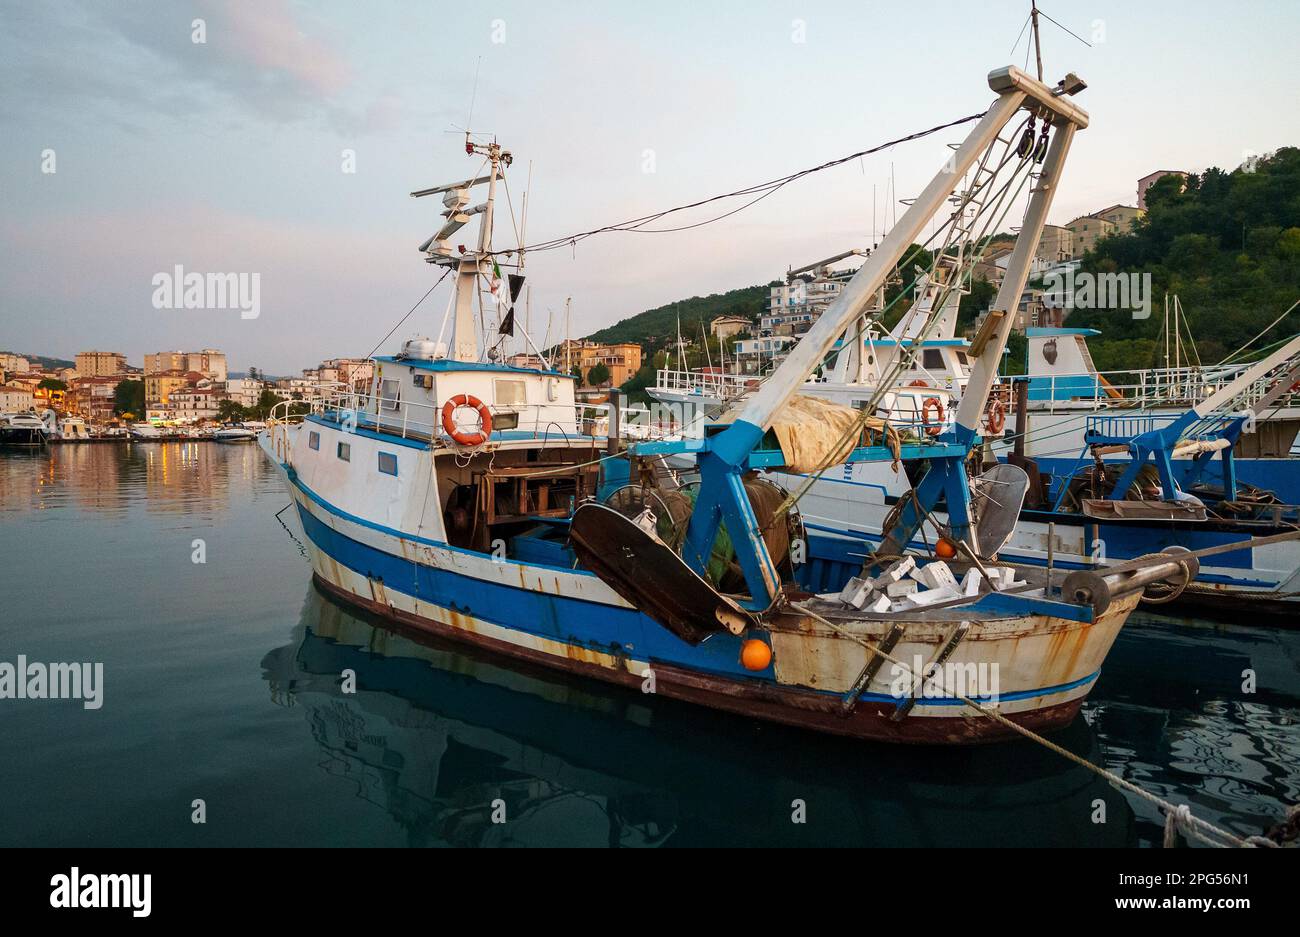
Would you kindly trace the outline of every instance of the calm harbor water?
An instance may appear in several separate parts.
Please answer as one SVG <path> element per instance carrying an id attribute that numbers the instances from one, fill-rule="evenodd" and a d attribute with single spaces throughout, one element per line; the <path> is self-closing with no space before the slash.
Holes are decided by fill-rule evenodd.
<path id="1" fill-rule="evenodd" d="M 1 661 L 96 661 L 104 664 L 103 707 L 89 712 L 77 701 L 0 700 L 0 845 L 882 845 L 1152 845 L 1161 839 L 1156 815 L 1086 771 L 1026 742 L 971 749 L 904 749 L 822 737 L 635 694 L 394 632 L 316 593 L 300 549 L 274 515 L 289 501 L 272 466 L 255 446 L 123 443 L 57 447 L 40 454 L 0 453 Z M 1067 747 L 1241 834 L 1260 833 L 1300 798 L 1300 633 L 1140 615 L 1123 632 L 1081 720 L 1055 738 Z M 342 693 L 338 674 L 347 667 L 357 673 L 358 693 Z M 1257 672 L 1257 693 L 1242 693 L 1242 671 Z M 207 823 L 190 820 L 196 798 L 206 802 Z M 796 800 L 805 804 L 806 823 L 791 822 Z M 494 806 L 503 803 L 509 822 L 493 823 Z M 1094 823 L 1097 799 L 1105 803 L 1105 823 Z M 206 562 L 195 563 L 196 540 L 202 540 Z"/>

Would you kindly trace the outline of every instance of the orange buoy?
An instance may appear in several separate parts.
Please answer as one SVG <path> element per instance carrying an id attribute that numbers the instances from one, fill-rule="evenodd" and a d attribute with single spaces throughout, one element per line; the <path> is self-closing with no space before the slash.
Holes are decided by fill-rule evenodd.
<path id="1" fill-rule="evenodd" d="M 938 557 L 945 560 L 954 558 L 957 554 L 957 549 L 955 544 L 951 541 L 947 539 L 941 539 L 936 543 L 935 552 Z"/>
<path id="2" fill-rule="evenodd" d="M 770 666 L 772 659 L 772 651 L 768 644 L 758 639 L 748 639 L 743 642 L 741 650 L 741 662 L 745 669 L 752 671 L 761 671 L 766 669 Z"/>

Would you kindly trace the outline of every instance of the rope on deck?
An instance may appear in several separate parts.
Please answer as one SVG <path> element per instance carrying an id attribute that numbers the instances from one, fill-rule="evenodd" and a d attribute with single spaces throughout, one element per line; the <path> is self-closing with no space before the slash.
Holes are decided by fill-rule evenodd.
<path id="1" fill-rule="evenodd" d="M 1124 778 L 1073 753 L 1033 731 L 1016 723 L 1002 714 L 934 680 L 934 676 L 922 673 L 919 680 L 952 695 L 985 716 L 1103 778 L 1113 785 L 1156 806 L 1165 814 L 1164 847 L 1175 846 L 1178 831 L 1213 847 L 1265 847 L 1278 848 L 1279 844 L 1264 836 L 1254 835 L 1243 838 L 1193 815 L 1190 806 L 1166 801 Z M 798 603 L 792 603 L 793 607 L 841 635 L 861 645 L 871 653 L 904 669 L 913 679 L 913 686 L 918 688 L 917 676 L 908 665 L 858 635 L 854 634 Z"/>

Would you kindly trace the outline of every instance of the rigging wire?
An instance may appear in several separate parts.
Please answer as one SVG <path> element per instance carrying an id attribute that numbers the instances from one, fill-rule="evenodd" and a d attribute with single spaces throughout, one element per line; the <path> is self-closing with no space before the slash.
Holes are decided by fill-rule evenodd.
<path id="1" fill-rule="evenodd" d="M 365 357 L 370 359 L 383 344 L 416 310 L 441 283 L 450 274 L 451 270 L 449 267 L 443 274 L 393 327 L 388 332 Z"/>
<path id="2" fill-rule="evenodd" d="M 793 181 L 893 147 L 903 143 L 915 141 L 951 128 L 982 118 L 986 112 L 981 112 L 903 136 L 839 158 L 774 179 L 625 221 L 558 238 L 553 238 L 512 250 L 494 251 L 495 254 L 509 254 L 518 251 L 543 251 L 569 246 L 598 234 L 613 232 L 656 233 L 670 233 L 712 223 L 742 211 Z M 646 229 L 646 225 L 671 215 L 727 199 L 752 195 L 757 196 L 741 207 L 704 221 L 672 228 L 658 229 Z"/>

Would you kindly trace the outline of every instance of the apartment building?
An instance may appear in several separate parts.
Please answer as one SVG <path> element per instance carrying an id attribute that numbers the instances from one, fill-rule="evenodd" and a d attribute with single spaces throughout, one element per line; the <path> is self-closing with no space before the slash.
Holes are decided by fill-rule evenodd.
<path id="1" fill-rule="evenodd" d="M 34 404 L 34 397 L 30 388 L 16 384 L 2 384 L 0 388 L 0 412 L 22 412 L 31 409 Z"/>
<path id="2" fill-rule="evenodd" d="M 175 371 L 199 373 L 218 383 L 225 383 L 228 378 L 228 368 L 226 355 L 215 349 L 204 349 L 196 352 L 174 351 L 166 351 L 144 356 L 144 371 L 146 375 L 159 374 Z"/>
<path id="3" fill-rule="evenodd" d="M 158 373 L 146 373 L 144 377 L 146 402 L 150 405 L 168 406 L 172 394 L 189 388 L 202 389 L 211 389 L 213 382 L 209 377 L 199 372 L 174 369 Z"/>
<path id="4" fill-rule="evenodd" d="M 227 397 L 242 406 L 247 407 L 252 407 L 256 405 L 264 387 L 263 382 L 248 378 L 228 379 L 224 385 L 224 392 Z"/>
<path id="5" fill-rule="evenodd" d="M 642 365 L 643 353 L 640 345 L 635 343 L 622 343 L 604 344 L 585 343 L 573 350 L 573 364 L 580 369 L 585 383 L 588 374 L 598 364 L 602 364 L 609 370 L 609 379 L 604 383 L 617 387 L 625 383 L 635 375 Z"/>
<path id="6" fill-rule="evenodd" d="M 749 319 L 737 316 L 720 316 L 713 319 L 709 324 L 709 329 L 713 336 L 721 340 L 725 340 L 735 335 L 752 330 L 753 326 Z"/>
<path id="7" fill-rule="evenodd" d="M 203 420 L 217 420 L 221 395 L 214 389 L 185 388 L 171 393 L 168 402 L 174 419 L 192 422 Z"/>
<path id="8" fill-rule="evenodd" d="M 116 352 L 87 351 L 75 354 L 76 369 L 79 375 L 86 376 L 111 376 L 123 373 L 127 370 L 125 355 Z"/>
<path id="9" fill-rule="evenodd" d="M 121 376 L 85 376 L 75 378 L 70 381 L 67 399 L 69 409 L 92 423 L 105 423 L 114 418 L 115 395 L 117 387 L 121 380 Z"/>

